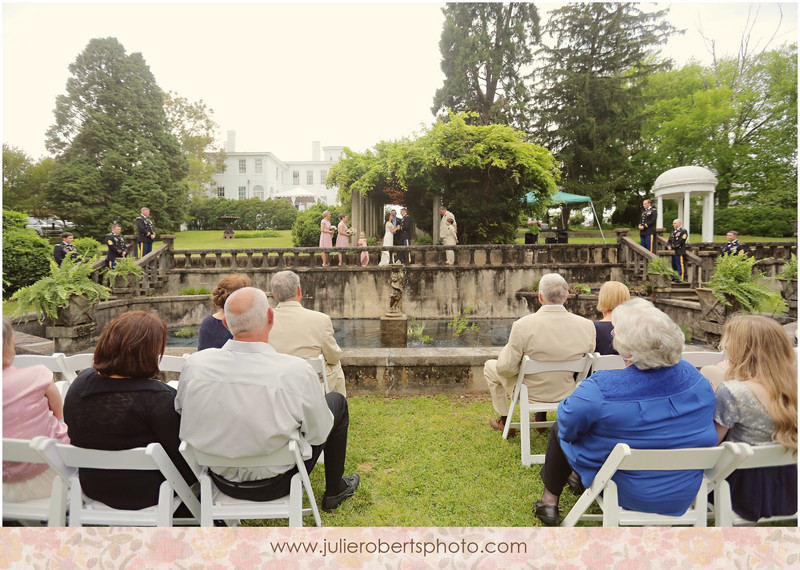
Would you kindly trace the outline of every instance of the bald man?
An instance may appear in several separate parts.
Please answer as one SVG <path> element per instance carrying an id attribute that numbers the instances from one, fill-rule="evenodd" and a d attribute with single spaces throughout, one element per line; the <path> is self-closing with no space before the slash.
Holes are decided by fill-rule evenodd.
<path id="1" fill-rule="evenodd" d="M 316 374 L 308 363 L 298 357 L 278 353 L 268 342 L 275 317 L 263 291 L 247 286 L 232 293 L 225 302 L 223 322 L 234 336 L 221 348 L 211 348 L 196 353 L 189 357 L 181 373 L 175 407 L 181 415 L 180 438 L 200 451 L 232 458 L 256 456 L 273 453 L 293 440 L 298 443 L 308 471 L 313 469 L 323 449 L 326 453 L 325 470 L 326 489 L 322 499 L 322 510 L 330 512 L 355 493 L 360 483 L 358 473 L 343 477 L 346 454 L 349 413 L 346 399 L 339 393 L 323 394 Z M 252 468 L 220 468 L 209 472 L 220 491 L 234 498 L 261 501 L 273 500 L 289 494 L 291 480 L 298 467 L 289 465 Z"/>

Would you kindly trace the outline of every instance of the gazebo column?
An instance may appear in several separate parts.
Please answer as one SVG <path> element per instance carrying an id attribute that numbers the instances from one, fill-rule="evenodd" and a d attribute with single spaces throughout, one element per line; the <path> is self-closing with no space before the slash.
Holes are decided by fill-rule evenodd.
<path id="1" fill-rule="evenodd" d="M 714 192 L 709 192 L 704 195 L 703 200 L 703 211 L 702 234 L 702 238 L 703 242 L 713 242 L 714 226 Z"/>
<path id="2" fill-rule="evenodd" d="M 663 221 L 663 196 L 658 194 L 657 199 L 657 217 L 656 228 L 664 228 Z"/>
<path id="3" fill-rule="evenodd" d="M 688 231 L 690 231 L 690 222 L 691 200 L 691 191 L 684 191 L 683 209 L 683 213 L 681 218 L 683 227 Z"/>

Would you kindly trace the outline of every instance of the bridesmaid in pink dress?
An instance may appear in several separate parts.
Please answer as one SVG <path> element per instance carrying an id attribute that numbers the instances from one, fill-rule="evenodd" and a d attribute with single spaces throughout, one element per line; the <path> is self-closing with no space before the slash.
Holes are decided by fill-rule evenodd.
<path id="1" fill-rule="evenodd" d="M 321 233 L 319 243 L 319 248 L 333 248 L 332 237 L 334 231 L 331 227 L 330 219 L 331 217 L 331 212 L 326 209 L 323 213 L 323 218 L 321 222 L 320 229 Z M 327 267 L 327 254 L 324 252 L 321 253 L 323 267 Z"/>
<path id="2" fill-rule="evenodd" d="M 362 251 L 360 257 L 361 263 L 363 267 L 369 264 L 369 251 Z M 365 232 L 361 232 L 360 237 L 358 241 L 358 245 L 362 247 L 367 247 L 368 245 L 366 237 Z"/>
<path id="3" fill-rule="evenodd" d="M 347 213 L 340 216 L 340 221 L 337 227 L 337 237 L 335 247 L 340 250 L 338 253 L 339 266 L 343 266 L 343 254 L 341 250 L 349 248 L 350 244 L 350 231 L 346 224 L 348 217 Z"/>

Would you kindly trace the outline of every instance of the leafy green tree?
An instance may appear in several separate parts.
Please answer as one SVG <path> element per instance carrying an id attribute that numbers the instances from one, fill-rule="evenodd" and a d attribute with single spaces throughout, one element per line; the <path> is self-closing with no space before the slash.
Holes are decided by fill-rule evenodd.
<path id="1" fill-rule="evenodd" d="M 567 192 L 590 195 L 598 208 L 625 204 L 637 190 L 630 186 L 630 158 L 639 140 L 645 108 L 643 89 L 650 75 L 668 65 L 653 58 L 655 51 L 676 30 L 664 20 L 666 11 L 643 12 L 635 3 L 573 3 L 554 10 L 542 33 L 554 38 L 554 45 L 541 48 L 542 61 L 535 107 L 537 115 L 537 138 L 553 151 L 562 166 L 562 189 Z"/>
<path id="2" fill-rule="evenodd" d="M 532 48 L 540 39 L 538 10 L 533 3 L 449 3 L 442 9 L 445 17 L 440 44 L 442 56 L 441 68 L 445 75 L 444 84 L 435 94 L 432 112 L 446 119 L 449 110 L 456 112 L 474 111 L 479 124 L 501 123 L 523 128 L 527 125 L 527 107 L 529 98 L 530 66 L 533 60 Z"/>
<path id="3" fill-rule="evenodd" d="M 203 100 L 192 102 L 171 91 L 165 94 L 164 106 L 168 123 L 172 133 L 178 140 L 187 157 L 189 163 L 187 182 L 191 196 L 204 197 L 208 188 L 214 185 L 214 174 L 224 170 L 225 152 L 219 144 L 216 137 L 219 126 L 213 119 L 213 110 L 207 107 Z"/>
<path id="4" fill-rule="evenodd" d="M 735 57 L 720 58 L 707 67 L 693 62 L 681 68 L 654 74 L 646 90 L 655 101 L 649 107 L 650 114 L 644 124 L 642 149 L 631 161 L 640 185 L 648 188 L 659 174 L 671 168 L 690 164 L 707 167 L 715 172 L 718 182 L 716 193 L 718 204 L 724 209 L 732 198 L 744 205 L 777 205 L 794 210 L 797 202 L 797 55 L 795 46 L 784 46 L 778 49 L 754 54 L 741 53 Z"/>
<path id="5" fill-rule="evenodd" d="M 320 235 L 320 224 L 323 217 L 323 212 L 328 209 L 331 213 L 331 223 L 333 227 L 337 224 L 341 214 L 345 213 L 349 213 L 349 206 L 345 205 L 339 206 L 329 206 L 323 203 L 318 203 L 304 211 L 299 213 L 292 227 L 292 236 L 294 247 L 318 247 Z"/>
<path id="6" fill-rule="evenodd" d="M 470 125 L 465 114 L 451 114 L 446 122 L 441 119 L 417 138 L 376 144 L 375 150 L 359 154 L 345 148 L 345 158 L 331 168 L 327 183 L 340 186 L 339 199 L 348 204 L 353 192 L 386 194 L 387 202 L 406 204 L 413 212 L 429 212 L 437 193 L 458 219 L 460 243 L 513 243 L 526 194 L 532 192 L 538 195 L 541 207 L 548 203 L 548 198 L 556 191 L 557 169 L 554 159 L 547 149 L 525 142 L 525 134 L 505 125 Z M 429 218 L 416 214 L 415 223 L 425 231 L 431 231 Z"/>
<path id="7" fill-rule="evenodd" d="M 47 240 L 39 237 L 33 229 L 26 228 L 27 218 L 25 213 L 3 209 L 3 295 L 5 299 L 19 289 L 31 284 L 49 273 L 52 256 L 52 249 Z"/>
<path id="8" fill-rule="evenodd" d="M 184 217 L 188 194 L 186 181 L 187 161 L 177 139 L 167 129 L 163 94 L 140 52 L 129 54 L 115 38 L 92 39 L 69 67 L 72 76 L 67 82 L 66 93 L 56 98 L 55 123 L 47 132 L 47 149 L 56 155 L 56 163 L 47 186 L 49 200 L 63 216 L 73 221 L 85 235 L 104 236 L 110 221 L 120 221 L 124 231 L 132 231 L 134 220 L 142 206 L 150 207 L 157 231 L 176 230 Z"/>
<path id="9" fill-rule="evenodd" d="M 30 215 L 42 217 L 54 212 L 54 210 L 47 208 L 44 186 L 54 165 L 54 161 L 48 157 L 34 163 L 22 149 L 3 144 L 3 207 L 29 213 Z"/>

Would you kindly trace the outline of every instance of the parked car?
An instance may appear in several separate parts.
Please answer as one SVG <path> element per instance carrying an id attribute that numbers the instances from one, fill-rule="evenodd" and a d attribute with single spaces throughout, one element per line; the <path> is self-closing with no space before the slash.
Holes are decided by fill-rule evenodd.
<path id="1" fill-rule="evenodd" d="M 61 220 L 55 216 L 50 216 L 44 219 L 28 216 L 26 227 L 34 229 L 40 237 L 45 237 L 59 234 L 70 228 L 74 227 L 73 222 L 66 222 Z"/>

